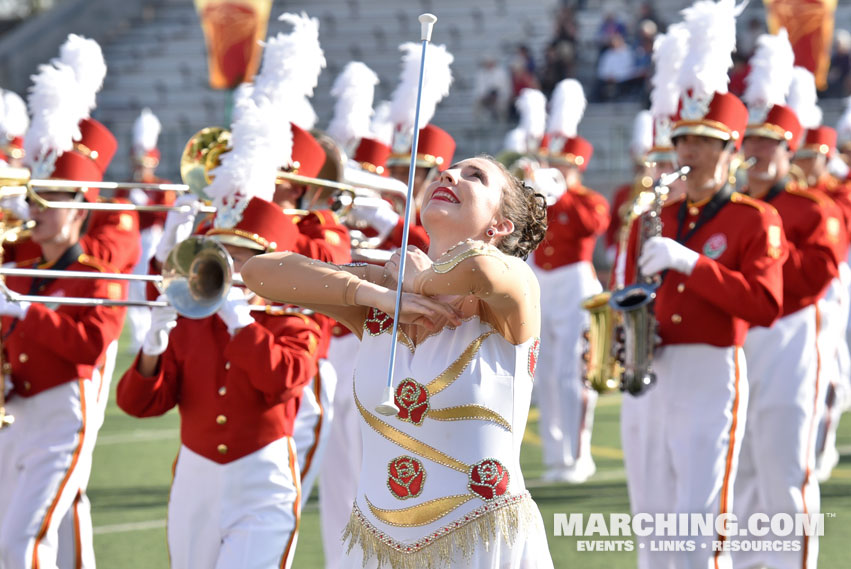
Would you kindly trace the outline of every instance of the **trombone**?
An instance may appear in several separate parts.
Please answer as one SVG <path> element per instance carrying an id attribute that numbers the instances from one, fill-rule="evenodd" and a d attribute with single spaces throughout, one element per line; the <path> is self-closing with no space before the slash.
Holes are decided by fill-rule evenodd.
<path id="1" fill-rule="evenodd" d="M 224 247 L 212 237 L 193 236 L 177 244 L 169 253 L 160 275 L 138 275 L 118 273 L 101 273 L 81 271 L 60 271 L 45 269 L 27 269 L 0 267 L 0 277 L 16 276 L 23 277 L 94 279 L 153 282 L 166 297 L 168 301 L 118 300 L 98 298 L 60 297 L 18 294 L 2 285 L 2 293 L 11 301 L 37 302 L 51 305 L 173 307 L 183 317 L 194 319 L 205 318 L 217 312 L 224 302 L 231 287 L 243 284 L 240 278 L 234 274 L 232 259 Z M 282 307 L 257 305 L 250 308 L 276 314 L 291 311 Z"/>

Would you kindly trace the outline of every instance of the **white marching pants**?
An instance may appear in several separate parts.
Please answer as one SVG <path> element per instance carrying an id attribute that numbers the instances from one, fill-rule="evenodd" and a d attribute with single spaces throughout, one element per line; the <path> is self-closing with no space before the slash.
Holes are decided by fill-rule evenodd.
<path id="1" fill-rule="evenodd" d="M 334 365 L 339 382 L 333 403 L 334 417 L 319 480 L 319 508 L 326 569 L 338 569 L 344 556 L 343 531 L 349 520 L 357 493 L 362 457 L 362 440 L 360 434 L 359 416 L 353 398 L 353 374 L 360 341 L 353 333 L 330 340 L 329 359 Z"/>
<path id="2" fill-rule="evenodd" d="M 542 443 L 544 465 L 548 470 L 569 469 L 580 463 L 593 464 L 590 450 L 591 436 L 597 393 L 584 383 L 582 354 L 584 350 L 583 335 L 590 321 L 589 314 L 580 306 L 583 299 L 602 291 L 601 286 L 590 263 L 580 262 L 546 271 L 532 265 L 540 284 L 542 313 L 541 346 L 535 381 L 536 400 L 540 412 L 539 427 Z"/>
<path id="3" fill-rule="evenodd" d="M 127 321 L 130 328 L 131 342 L 129 351 L 136 353 L 141 347 L 145 336 L 150 328 L 151 320 L 151 309 L 147 307 L 127 307 Z M 154 225 L 140 232 L 141 244 L 141 255 L 139 261 L 133 269 L 132 274 L 143 275 L 148 274 L 150 260 L 154 254 L 163 232 L 163 227 L 159 225 Z M 146 289 L 147 283 L 138 281 L 131 281 L 128 286 L 128 300 L 146 300 Z"/>
<path id="4" fill-rule="evenodd" d="M 96 565 L 94 551 L 91 506 L 86 490 L 91 472 L 84 474 L 85 481 L 60 524 L 58 532 L 58 549 L 57 564 L 59 569 L 94 569 Z M 98 395 L 98 406 L 90 418 L 90 430 L 96 435 L 103 424 L 110 391 L 110 387 L 115 368 L 118 346 L 118 341 L 113 341 L 106 349 L 102 375 L 103 379 Z"/>
<path id="5" fill-rule="evenodd" d="M 247 456 L 226 464 L 218 464 L 182 446 L 179 451 L 168 507 L 167 530 L 171 569 L 262 569 L 291 567 L 296 545 L 301 509 L 299 474 L 295 445 L 291 437 L 284 437 Z"/>
<path id="6" fill-rule="evenodd" d="M 59 526 L 75 500 L 87 484 L 97 431 L 103 418 L 98 395 L 105 399 L 107 394 L 101 392 L 101 375 L 96 371 L 92 380 L 81 379 L 65 383 L 28 398 L 16 397 L 7 402 L 7 411 L 17 419 L 14 424 L 0 431 L 0 551 L 0 569 L 57 569 Z"/>
<path id="7" fill-rule="evenodd" d="M 821 383 L 824 387 L 825 410 L 820 419 L 816 447 L 816 474 L 820 482 L 826 481 L 839 460 L 839 455 L 836 445 L 836 435 L 841 416 L 851 402 L 851 356 L 845 334 L 848 324 L 851 295 L 848 288 L 851 281 L 851 269 L 846 262 L 839 265 L 839 277 L 832 282 L 825 296 L 819 303 L 821 326 L 819 341 L 823 376 Z"/>
<path id="8" fill-rule="evenodd" d="M 818 380 L 817 323 L 817 308 L 812 305 L 778 320 L 771 328 L 752 328 L 748 333 L 744 347 L 748 364 L 751 395 L 747 411 L 748 419 L 735 489 L 737 519 L 744 520 L 751 514 L 814 514 L 820 511 L 819 486 L 814 474 L 816 428 L 824 399 Z M 766 566 L 776 569 L 816 568 L 818 549 L 817 537 L 778 536 L 770 532 L 760 539 L 788 541 L 798 551 L 738 551 L 733 554 L 735 568 L 745 568 Z M 754 540 L 759 538 L 748 536 L 740 539 Z"/>
<path id="9" fill-rule="evenodd" d="M 657 383 L 640 396 L 623 396 L 621 433 L 632 514 L 677 514 L 686 513 L 718 515 L 731 512 L 741 438 L 744 430 L 748 396 L 747 369 L 741 349 L 733 347 L 724 348 L 701 344 L 665 345 L 656 351 L 654 365 Z M 718 536 L 683 536 L 673 537 L 652 535 L 638 538 L 638 569 L 730 569 L 729 553 L 713 552 L 712 543 Z M 693 540 L 697 547 L 691 552 L 651 551 L 650 541 L 659 540 Z"/>
<path id="10" fill-rule="evenodd" d="M 304 388 L 294 425 L 294 440 L 296 445 L 301 476 L 302 498 L 302 507 L 309 498 L 314 483 L 320 471 L 334 417 L 334 412 L 332 403 L 337 383 L 337 377 L 335 369 L 327 359 L 320 359 L 318 373 Z"/>

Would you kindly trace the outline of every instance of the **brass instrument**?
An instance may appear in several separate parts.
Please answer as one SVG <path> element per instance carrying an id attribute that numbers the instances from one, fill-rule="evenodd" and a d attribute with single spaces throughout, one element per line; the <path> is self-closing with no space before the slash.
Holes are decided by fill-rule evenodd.
<path id="1" fill-rule="evenodd" d="M 597 393 L 605 393 L 613 390 L 618 386 L 622 371 L 619 363 L 614 354 L 613 335 L 615 315 L 610 304 L 611 293 L 607 291 L 589 297 L 582 302 L 582 308 L 590 312 L 590 320 L 588 329 L 584 332 L 583 336 L 586 343 L 586 349 L 583 356 L 585 366 L 584 379 Z"/>
<path id="2" fill-rule="evenodd" d="M 10 300 L 59 305 L 173 307 L 181 316 L 194 319 L 205 318 L 217 312 L 225 300 L 231 286 L 242 284 L 240 279 L 234 275 L 232 259 L 224 247 L 216 240 L 208 237 L 194 236 L 177 244 L 170 252 L 163 266 L 162 275 L 140 275 L 117 273 L 104 273 L 80 271 L 58 271 L 46 269 L 28 269 L 0 267 L 0 277 L 10 276 L 87 279 L 97 279 L 153 282 L 166 297 L 168 301 L 118 300 L 95 298 L 60 297 L 18 294 L 2 286 L 2 291 Z M 257 310 L 266 310 L 265 306 L 257 306 Z"/>
<path id="3" fill-rule="evenodd" d="M 636 275 L 635 284 L 617 290 L 612 293 L 610 301 L 612 308 L 622 314 L 623 322 L 620 328 L 618 341 L 622 344 L 619 354 L 623 368 L 621 383 L 621 390 L 637 396 L 656 382 L 656 376 L 652 368 L 653 356 L 656 346 L 656 333 L 657 323 L 655 318 L 654 305 L 657 289 L 661 282 L 658 275 L 643 275 L 636 262 Z M 661 176 L 653 186 L 653 200 L 650 206 L 640 219 L 641 225 L 636 246 L 636 261 L 645 242 L 652 237 L 662 235 L 661 210 L 669 185 L 678 178 L 685 175 L 691 170 L 685 166 L 672 173 Z"/>

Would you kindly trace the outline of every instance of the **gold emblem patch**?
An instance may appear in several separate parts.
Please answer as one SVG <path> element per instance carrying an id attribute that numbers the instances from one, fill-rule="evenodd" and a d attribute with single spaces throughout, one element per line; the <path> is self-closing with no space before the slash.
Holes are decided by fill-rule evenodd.
<path id="1" fill-rule="evenodd" d="M 768 227 L 767 237 L 768 235 L 768 254 L 773 258 L 777 258 L 781 255 L 782 239 L 782 230 L 780 226 L 772 225 Z"/>

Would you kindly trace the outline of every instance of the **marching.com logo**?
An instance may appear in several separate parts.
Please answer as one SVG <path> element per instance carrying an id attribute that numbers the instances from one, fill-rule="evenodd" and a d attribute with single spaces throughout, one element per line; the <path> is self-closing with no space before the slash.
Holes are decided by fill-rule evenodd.
<path id="1" fill-rule="evenodd" d="M 693 551 L 699 548 L 718 550 L 770 550 L 797 551 L 801 548 L 802 537 L 823 536 L 825 514 L 773 514 L 755 513 L 740 521 L 734 514 L 644 513 L 635 514 L 617 513 L 606 514 L 556 513 L 554 517 L 554 537 L 582 537 L 599 539 L 581 540 L 576 544 L 580 551 L 633 551 L 636 545 L 631 539 L 622 540 L 601 538 L 643 538 L 637 546 L 655 551 Z M 698 538 L 715 538 L 709 540 Z"/>

